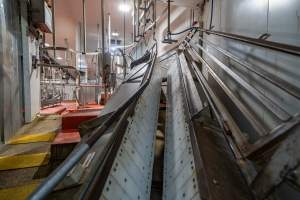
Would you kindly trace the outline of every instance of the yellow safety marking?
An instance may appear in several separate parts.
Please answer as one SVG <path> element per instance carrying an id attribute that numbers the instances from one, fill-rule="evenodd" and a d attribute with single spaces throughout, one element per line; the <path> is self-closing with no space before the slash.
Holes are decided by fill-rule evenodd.
<path id="1" fill-rule="evenodd" d="M 0 199 L 3 200 L 23 200 L 27 199 L 32 192 L 38 187 L 39 183 L 30 183 L 32 184 L 27 184 L 22 186 L 10 188 L 2 189 L 0 189 Z"/>
<path id="2" fill-rule="evenodd" d="M 0 156 L 0 170 L 6 170 L 23 168 L 34 167 L 40 166 L 48 164 L 50 157 L 50 152 L 45 152 L 43 153 L 24 154 L 22 155 L 4 156 Z"/>
<path id="3" fill-rule="evenodd" d="M 18 135 L 14 137 L 7 142 L 7 144 L 24 144 L 28 143 L 43 142 L 49 142 L 53 141 L 56 135 L 56 132 L 50 132 L 46 133 L 38 133 L 26 134 Z"/>

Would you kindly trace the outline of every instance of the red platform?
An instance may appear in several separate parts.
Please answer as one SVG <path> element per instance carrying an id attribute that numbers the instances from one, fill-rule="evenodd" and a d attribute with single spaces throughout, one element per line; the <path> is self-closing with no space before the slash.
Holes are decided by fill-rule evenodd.
<path id="1" fill-rule="evenodd" d="M 72 101 L 66 101 L 52 107 L 49 107 L 41 110 L 40 114 L 43 115 L 59 114 L 62 115 L 62 131 L 57 134 L 52 144 L 53 148 L 55 149 L 63 148 L 64 146 L 73 145 L 79 143 L 81 139 L 79 134 L 78 127 L 81 123 L 86 121 L 92 119 L 96 118 L 100 113 L 104 106 L 96 104 L 90 104 L 83 106 L 79 106 L 78 102 Z"/>
<path id="2" fill-rule="evenodd" d="M 75 112 L 70 112 L 62 116 L 62 128 L 63 130 L 72 129 L 78 129 L 78 127 L 80 124 L 81 123 L 88 120 L 96 118 L 100 113 L 100 110 L 79 110 Z"/>
<path id="3" fill-rule="evenodd" d="M 41 108 L 40 114 L 43 115 L 49 115 L 58 114 L 62 114 L 66 109 L 67 108 L 63 105 L 57 105 L 55 106 L 46 108 L 42 109 Z"/>
<path id="4" fill-rule="evenodd" d="M 69 130 L 64 130 L 57 134 L 56 138 L 55 139 L 52 144 L 54 145 L 61 144 L 62 144 L 79 143 L 81 139 L 78 130 L 71 129 Z"/>

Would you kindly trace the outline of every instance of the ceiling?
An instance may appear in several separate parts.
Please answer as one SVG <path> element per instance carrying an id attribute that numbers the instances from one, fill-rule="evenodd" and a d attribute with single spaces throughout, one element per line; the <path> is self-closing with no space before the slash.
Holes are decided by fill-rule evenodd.
<path id="1" fill-rule="evenodd" d="M 123 0 L 105 0 L 104 6 L 105 14 L 105 30 L 108 30 L 108 18 L 109 14 L 111 18 L 111 32 L 119 32 L 119 37 L 115 37 L 123 40 L 124 26 L 124 15 L 125 13 L 125 27 L 126 43 L 132 43 L 132 16 L 131 12 L 123 13 L 119 11 L 119 6 L 123 1 Z M 87 48 L 89 51 L 93 51 L 97 49 L 98 40 L 99 36 L 98 31 L 98 24 L 101 32 L 101 8 L 100 6 L 101 0 L 86 0 L 86 25 L 87 33 L 86 37 L 87 41 Z M 83 5 L 82 0 L 57 0 L 55 4 L 56 14 L 56 20 L 63 20 L 62 17 L 67 17 L 74 20 L 74 24 L 82 23 L 83 19 L 82 20 Z M 68 36 L 60 34 L 56 36 L 64 38 Z M 132 2 L 132 0 L 125 0 L 128 3 Z M 62 29 L 65 27 L 58 27 L 58 29 Z"/>
<path id="2" fill-rule="evenodd" d="M 123 31 L 123 21 L 124 13 L 119 12 L 119 6 L 123 1 L 124 0 L 105 0 L 104 3 L 105 10 L 106 20 L 109 13 L 111 16 L 112 22 L 112 30 L 118 30 L 120 33 L 122 29 Z M 89 28 L 95 27 L 96 30 L 97 28 L 97 24 L 101 24 L 101 15 L 100 4 L 101 0 L 86 0 L 86 11 L 87 15 L 86 17 L 88 29 Z M 77 21 L 82 21 L 82 0 L 63 0 L 68 2 L 68 5 L 70 5 L 71 11 L 74 17 Z M 132 19 L 131 12 L 127 12 L 129 13 L 125 13 L 126 21 L 131 21 Z M 132 32 L 131 27 L 132 26 L 126 26 L 126 30 L 128 34 Z M 129 3 L 132 2 L 129 0 L 124 1 Z M 107 25 L 107 20 L 106 23 Z"/>
<path id="3" fill-rule="evenodd" d="M 133 0 L 104 0 L 105 14 L 105 19 L 106 31 L 108 28 L 108 15 L 112 16 L 111 17 L 111 31 L 120 33 L 118 39 L 123 39 L 124 24 L 124 13 L 126 24 L 125 22 L 126 43 L 128 44 L 132 42 L 132 36 L 133 32 L 132 23 L 132 11 L 125 13 L 119 11 L 119 5 L 124 2 L 133 6 Z M 87 49 L 93 50 L 97 48 L 98 33 L 97 24 L 101 24 L 101 15 L 100 6 L 101 0 L 86 0 L 86 12 L 87 34 Z M 71 18 L 77 23 L 82 22 L 82 0 L 57 0 L 56 6 L 60 6 L 60 8 L 55 8 L 62 10 Z M 203 0 L 176 0 L 171 4 L 176 4 L 181 6 L 185 6 L 192 7 Z M 164 10 L 160 8 L 167 6 L 166 5 L 166 0 L 158 2 L 159 8 L 158 10 Z M 159 15 L 159 13 L 156 14 Z"/>

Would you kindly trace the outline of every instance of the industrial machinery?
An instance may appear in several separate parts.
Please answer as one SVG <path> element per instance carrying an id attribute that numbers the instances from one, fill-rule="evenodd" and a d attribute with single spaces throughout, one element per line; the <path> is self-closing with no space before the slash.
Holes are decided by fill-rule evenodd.
<path id="1" fill-rule="evenodd" d="M 63 47 L 42 47 L 41 60 L 38 64 L 41 69 L 41 94 L 42 106 L 48 106 L 67 99 L 76 99 L 82 106 L 92 101 L 99 103 L 103 98 L 105 106 L 96 118 L 83 122 L 79 126 L 81 140 L 72 151 L 41 183 L 30 195 L 29 200 L 52 199 L 78 199 L 129 200 L 133 199 L 142 200 L 152 199 L 177 200 L 191 199 L 196 200 L 300 200 L 300 147 L 300 97 L 299 74 L 296 70 L 299 64 L 300 46 L 267 39 L 272 35 L 265 33 L 256 38 L 243 34 L 227 32 L 228 27 L 222 27 L 222 20 L 229 21 L 230 17 L 222 18 L 221 12 L 224 7 L 219 7 L 220 27 L 217 31 L 213 25 L 214 0 L 203 1 L 195 6 L 203 13 L 196 18 L 191 7 L 189 26 L 181 30 L 172 30 L 176 25 L 172 24 L 172 1 L 168 0 L 159 18 L 156 14 L 158 0 L 133 0 L 133 44 L 125 46 L 125 21 L 124 25 L 124 45 L 116 47 L 113 55 L 105 51 L 103 30 L 102 49 L 95 52 L 87 52 L 85 37 L 83 51 L 79 52 Z M 166 26 L 161 29 L 157 28 L 164 17 Z M 84 60 L 88 67 L 80 67 L 78 60 Z M 85 22 L 85 0 L 83 0 L 83 22 Z M 205 27 L 204 13 L 210 17 Z M 186 2 L 175 1 L 176 5 Z M 220 1 L 218 5 L 224 5 L 224 1 Z"/>
<path id="2" fill-rule="evenodd" d="M 285 197 L 298 198 L 297 172 L 297 143 L 299 139 L 297 134 L 299 119 L 297 114 L 290 114 L 265 96 L 230 68 L 208 52 L 194 40 L 195 33 L 208 31 L 194 27 L 189 31 L 185 40 L 176 49 L 161 57 L 156 59 L 155 44 L 151 49 L 151 58 L 136 65 L 108 103 L 101 116 L 95 120 L 83 125 L 82 132 L 86 138 L 69 157 L 40 187 L 30 199 L 39 199 L 51 192 L 55 186 L 90 149 L 97 143 L 104 145 L 87 180 L 81 187 L 78 194 L 82 198 L 119 199 L 149 199 L 151 195 L 151 182 L 153 169 L 156 133 L 161 90 L 166 97 L 166 116 L 164 140 L 165 141 L 162 195 L 163 199 L 260 199 Z M 267 129 L 250 111 L 224 82 L 223 78 L 218 75 L 213 66 L 225 70 L 228 75 L 245 90 L 259 101 L 265 108 L 278 108 L 271 111 L 281 120 L 275 129 L 264 133 Z M 272 78 L 251 69 L 251 73 L 256 74 L 293 96 L 297 97 L 297 92 L 277 84 Z M 249 67 L 248 63 L 236 57 L 211 43 L 207 43 L 245 67 Z M 239 122 L 242 117 L 249 123 L 253 125 L 247 127 L 259 131 L 256 136 L 245 135 L 252 132 L 247 132 Z M 209 84 L 212 80 L 224 92 L 222 96 L 218 96 Z M 208 32 L 236 40 L 243 39 L 238 36 L 229 36 L 216 32 Z M 225 101 L 220 99 L 227 97 L 233 106 L 230 110 L 224 105 Z M 266 48 L 278 49 L 275 43 L 262 44 Z M 203 57 L 205 53 L 216 65 L 206 62 Z M 290 48 L 285 48 L 285 52 L 291 53 Z M 239 118 L 235 118 L 235 113 L 239 111 Z M 204 38 L 200 38 L 203 43 L 208 42 Z M 247 40 L 248 43 L 254 43 L 254 40 Z M 291 152 L 286 156 L 285 151 Z M 163 86 L 163 81 L 168 84 Z"/>

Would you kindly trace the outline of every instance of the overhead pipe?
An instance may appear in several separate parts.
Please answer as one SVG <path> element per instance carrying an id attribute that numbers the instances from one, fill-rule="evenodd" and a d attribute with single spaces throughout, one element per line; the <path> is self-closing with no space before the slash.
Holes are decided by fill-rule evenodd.
<path id="1" fill-rule="evenodd" d="M 106 64 L 105 51 L 105 31 L 104 16 L 105 18 L 104 11 L 104 0 L 101 0 L 101 28 L 102 44 L 102 83 L 104 86 L 104 99 L 105 97 L 104 103 L 106 103 L 107 95 L 107 87 L 106 72 L 105 68 Z"/>
<path id="2" fill-rule="evenodd" d="M 56 37 L 55 22 L 55 0 L 52 0 L 52 44 L 54 48 L 54 58 L 56 58 Z"/>
<path id="3" fill-rule="evenodd" d="M 123 12 L 123 64 L 124 74 L 124 78 L 125 78 L 127 73 L 126 68 L 127 67 L 126 64 L 126 59 L 125 55 L 126 51 L 125 45 L 126 47 L 125 39 L 126 41 L 126 26 L 125 28 L 126 24 L 126 14 L 127 13 Z M 125 0 L 123 0 L 124 6 L 125 4 Z"/>

